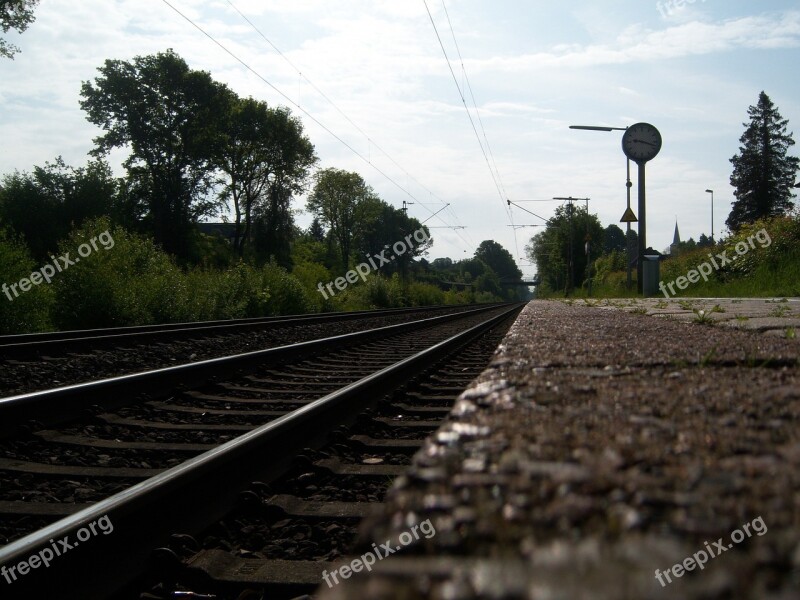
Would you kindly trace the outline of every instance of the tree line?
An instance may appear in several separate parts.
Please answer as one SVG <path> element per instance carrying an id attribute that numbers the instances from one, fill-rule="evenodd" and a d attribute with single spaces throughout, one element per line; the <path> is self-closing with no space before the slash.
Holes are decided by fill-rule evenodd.
<path id="1" fill-rule="evenodd" d="M 69 251 L 83 237 L 108 229 L 119 242 L 114 250 L 81 262 L 51 286 L 40 286 L 12 302 L 0 303 L 0 331 L 11 333 L 40 330 L 254 316 L 315 311 L 491 301 L 521 297 L 520 289 L 503 281 L 498 272 L 511 274 L 512 258 L 488 245 L 451 272 L 433 269 L 423 256 L 433 242 L 426 225 L 384 201 L 358 173 L 320 165 L 313 144 L 290 109 L 239 95 L 206 72 L 193 69 L 171 50 L 128 60 L 106 60 L 95 78 L 80 85 L 80 105 L 89 121 L 101 129 L 85 166 L 68 165 L 60 156 L 30 170 L 0 176 L 0 280 L 19 281 L 54 254 Z M 318 283 L 330 281 L 367 257 L 375 256 L 422 228 L 426 241 L 413 245 L 360 284 L 333 298 L 322 298 L 316 291 Z M 306 210 L 314 217 L 310 227 L 302 230 L 295 221 L 294 200 L 307 192 Z M 116 177 L 109 163 L 109 152 L 125 151 L 124 176 Z M 227 212 L 231 222 L 213 226 L 224 235 L 209 235 L 202 222 Z"/>
<path id="2" fill-rule="evenodd" d="M 106 215 L 125 228 L 148 236 L 183 265 L 209 261 L 209 242 L 198 233 L 197 223 L 229 209 L 232 215 L 231 251 L 234 259 L 247 258 L 261 263 L 271 260 L 291 269 L 291 245 L 302 233 L 295 224 L 291 201 L 313 186 L 306 208 L 317 217 L 308 235 L 330 244 L 332 256 L 325 259 L 329 267 L 346 269 L 354 253 L 369 253 L 418 229 L 422 224 L 380 199 L 359 174 L 330 168 L 311 174 L 319 161 L 300 121 L 285 107 L 273 107 L 253 98 L 243 98 L 205 72 L 191 69 L 181 57 L 171 50 L 130 60 L 106 60 L 95 80 L 82 83 L 80 104 L 89 121 L 103 130 L 94 140 L 93 158 L 83 167 L 68 166 L 60 157 L 30 171 L 5 175 L 0 186 L 0 221 L 22 236 L 36 259 L 43 259 L 71 229 L 89 219 Z M 124 177 L 115 178 L 106 159 L 110 151 L 120 148 L 128 150 Z M 421 246 L 403 260 L 422 254 L 427 248 Z"/>

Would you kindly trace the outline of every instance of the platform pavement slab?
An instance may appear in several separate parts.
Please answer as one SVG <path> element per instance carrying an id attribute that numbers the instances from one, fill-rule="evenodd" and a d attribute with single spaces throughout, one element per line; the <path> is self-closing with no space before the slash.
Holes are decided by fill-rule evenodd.
<path id="1" fill-rule="evenodd" d="M 560 302 L 534 301 L 527 306 L 509 331 L 489 368 L 459 397 L 446 424 L 426 441 L 407 473 L 394 482 L 381 513 L 363 523 L 357 553 L 372 552 L 382 544 L 397 549 L 391 556 L 319 593 L 322 600 L 361 599 L 553 599 L 746 598 L 774 600 L 799 597 L 800 584 L 800 345 L 796 340 L 731 329 Z M 408 542 L 413 526 L 429 519 L 435 534 Z"/>
<path id="2" fill-rule="evenodd" d="M 751 330 L 792 339 L 800 339 L 800 298 L 671 298 L 667 299 L 660 297 L 637 299 L 572 300 L 568 302 L 578 305 L 595 306 L 600 308 L 617 309 L 659 317 L 696 322 L 713 322 L 713 324 L 738 329 Z"/>

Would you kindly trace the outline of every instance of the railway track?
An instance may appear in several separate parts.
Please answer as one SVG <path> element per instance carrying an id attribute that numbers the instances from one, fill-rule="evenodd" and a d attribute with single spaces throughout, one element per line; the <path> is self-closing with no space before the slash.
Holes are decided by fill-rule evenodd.
<path id="1" fill-rule="evenodd" d="M 457 306 L 414 309 L 367 311 L 353 314 L 341 313 L 211 324 L 201 323 L 191 327 L 153 326 L 81 332 L 68 332 L 27 336 L 12 336 L 15 341 L 2 345 L 8 338 L 0 338 L 0 397 L 16 395 L 76 383 L 248 352 L 256 350 L 287 345 L 435 316 L 471 310 L 477 306 Z M 83 333 L 97 334 L 86 338 Z"/>
<path id="2" fill-rule="evenodd" d="M 451 305 L 426 307 L 310 314 L 183 323 L 179 323 L 27 334 L 9 335 L 0 336 L 0 356 L 33 356 L 43 354 L 59 354 L 114 345 L 124 346 L 180 339 L 242 333 L 302 325 L 338 323 L 376 317 L 381 318 L 403 315 L 438 312 L 455 312 L 460 309 Z"/>
<path id="3" fill-rule="evenodd" d="M 472 340 L 513 317 L 521 306 L 481 308 L 366 331 L 40 392 L 0 400 L 0 425 L 4 436 L 0 445 L 0 534 L 9 542 L 0 549 L 0 565 L 15 570 L 1 574 L 2 597 L 32 597 L 56 589 L 63 598 L 139 597 L 138 592 L 152 588 L 171 598 L 188 582 L 195 588 L 210 587 L 214 594 L 237 594 L 250 584 L 231 577 L 231 559 L 241 560 L 251 552 L 264 563 L 256 588 L 285 597 L 312 589 L 320 582 L 318 566 L 329 564 L 347 550 L 344 542 L 368 503 L 304 498 L 309 489 L 367 489 L 366 498 L 374 500 L 450 408 L 448 403 L 485 365 L 498 340 L 494 338 L 480 359 L 453 370 L 449 366 L 415 391 L 408 382 Z M 294 518 L 326 519 L 339 514 L 347 523 L 327 522 L 327 532 L 340 532 L 335 548 L 305 544 L 299 555 L 273 543 L 267 553 L 252 550 L 253 529 L 229 537 L 205 534 L 203 549 L 192 535 L 231 528 L 223 521 L 243 510 L 249 514 L 279 516 L 284 528 L 309 528 Z M 403 398 L 380 402 L 393 388 L 407 386 Z M 280 554 L 300 556 L 289 570 Z M 81 548 L 65 547 L 62 555 L 55 555 L 62 540 Z M 379 481 L 377 487 L 358 482 L 363 477 Z M 162 570 L 148 570 L 153 555 Z"/>

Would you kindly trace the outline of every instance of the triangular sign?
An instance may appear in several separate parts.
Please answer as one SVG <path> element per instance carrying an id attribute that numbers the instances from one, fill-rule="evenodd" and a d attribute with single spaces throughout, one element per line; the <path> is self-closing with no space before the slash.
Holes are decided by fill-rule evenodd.
<path id="1" fill-rule="evenodd" d="M 638 220 L 630 207 L 628 207 L 622 217 L 620 222 L 626 223 L 637 222 Z"/>

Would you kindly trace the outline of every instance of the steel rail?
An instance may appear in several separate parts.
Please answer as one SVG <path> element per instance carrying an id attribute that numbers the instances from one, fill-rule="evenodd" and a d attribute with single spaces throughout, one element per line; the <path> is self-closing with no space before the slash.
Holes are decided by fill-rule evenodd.
<path id="1" fill-rule="evenodd" d="M 128 342 L 132 343 L 151 341 L 158 338 L 171 338 L 201 334 L 218 334 L 233 333 L 267 327 L 275 327 L 338 322 L 374 317 L 380 317 L 459 308 L 454 305 L 436 305 L 438 306 L 300 315 L 254 318 L 136 326 L 40 333 L 8 335 L 0 336 L 0 355 L 7 355 L 11 353 L 61 350 L 111 342 L 122 343 Z"/>
<path id="2" fill-rule="evenodd" d="M 177 386 L 190 382 L 195 387 L 216 378 L 233 376 L 239 370 L 255 364 L 293 360 L 316 352 L 325 351 L 355 342 L 360 342 L 416 330 L 423 327 L 432 326 L 494 309 L 497 305 L 488 305 L 476 309 L 414 321 L 261 350 L 205 360 L 55 388 L 0 398 L 0 435 L 13 431 L 20 425 L 30 420 L 35 420 L 47 425 L 67 419 L 84 408 L 96 405 L 106 408 L 114 408 L 125 404 L 131 396 L 142 394 L 165 395 Z"/>
<path id="3" fill-rule="evenodd" d="M 53 544 L 52 540 L 75 540 L 77 531 L 105 516 L 114 525 L 110 535 L 99 535 L 53 559 L 48 568 L 30 572 L 9 585 L 0 578 L 4 598 L 39 598 L 41 593 L 57 594 L 59 598 L 105 598 L 143 573 L 153 549 L 167 544 L 170 532 L 191 532 L 218 519 L 236 505 L 243 485 L 255 478 L 275 477 L 286 469 L 294 452 L 322 443 L 327 433 L 336 427 L 349 423 L 392 386 L 400 384 L 522 309 L 522 304 L 514 304 L 500 314 L 364 378 L 117 494 L 0 548 L 0 567 L 16 565 Z M 68 581 L 75 587 L 65 590 Z"/>

